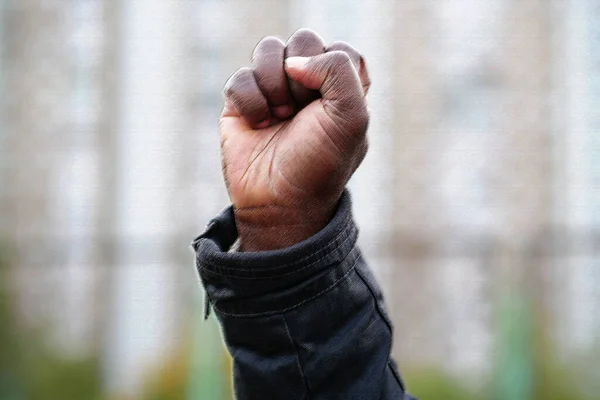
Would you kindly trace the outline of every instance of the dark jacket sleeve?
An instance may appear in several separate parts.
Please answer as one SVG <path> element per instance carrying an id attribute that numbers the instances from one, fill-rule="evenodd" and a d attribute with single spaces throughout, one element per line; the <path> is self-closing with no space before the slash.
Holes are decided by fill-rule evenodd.
<path id="1" fill-rule="evenodd" d="M 346 191 L 342 197 L 335 216 L 328 226 L 308 240 L 283 250 L 247 253 L 228 251 L 237 238 L 233 210 L 229 208 L 211 222 L 204 233 L 193 241 L 197 265 L 209 302 L 221 323 L 225 341 L 234 360 L 234 381 L 237 398 L 241 400 L 283 399 L 288 400 L 412 399 L 405 391 L 404 384 L 390 355 L 392 344 L 392 326 L 385 309 L 381 291 L 356 245 L 358 232 L 352 218 L 350 197 Z"/>

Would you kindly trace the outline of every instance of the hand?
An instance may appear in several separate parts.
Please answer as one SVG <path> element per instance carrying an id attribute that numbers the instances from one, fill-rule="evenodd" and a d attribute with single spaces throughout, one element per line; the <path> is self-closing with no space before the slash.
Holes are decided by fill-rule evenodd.
<path id="1" fill-rule="evenodd" d="M 344 42 L 335 42 L 328 47 L 315 32 L 304 29 L 293 34 L 286 44 L 274 37 L 267 37 L 260 41 L 254 51 L 251 68 L 241 68 L 232 75 L 224 89 L 226 99 L 220 122 L 223 172 L 234 210 L 243 251 L 271 250 L 289 246 L 308 238 L 323 228 L 331 220 L 345 185 L 368 151 L 366 133 L 369 120 L 366 97 L 370 84 L 364 59 L 354 48 Z"/>

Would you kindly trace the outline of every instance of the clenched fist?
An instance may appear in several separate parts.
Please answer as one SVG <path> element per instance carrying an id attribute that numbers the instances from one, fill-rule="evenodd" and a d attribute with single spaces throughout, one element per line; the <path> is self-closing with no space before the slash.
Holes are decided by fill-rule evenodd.
<path id="1" fill-rule="evenodd" d="M 290 246 L 315 234 L 331 220 L 345 185 L 364 157 L 367 150 L 366 132 L 369 121 L 366 98 L 370 83 L 364 59 L 354 48 L 344 42 L 335 42 L 329 46 L 315 32 L 304 29 L 298 31 L 285 43 L 274 37 L 267 37 L 260 41 L 254 51 L 251 68 L 241 68 L 233 74 L 226 84 L 224 91 L 226 99 L 220 122 L 222 155 L 224 176 L 234 208 L 236 221 L 243 251 L 271 250 Z"/>

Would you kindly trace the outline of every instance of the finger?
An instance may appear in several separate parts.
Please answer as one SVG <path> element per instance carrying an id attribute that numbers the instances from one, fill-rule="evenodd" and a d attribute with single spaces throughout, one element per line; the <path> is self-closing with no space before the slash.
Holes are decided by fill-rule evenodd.
<path id="1" fill-rule="evenodd" d="M 313 57 L 294 57 L 286 59 L 286 71 L 291 78 L 310 89 L 319 90 L 325 102 L 324 106 L 330 117 L 340 126 L 344 126 L 350 129 L 349 133 L 361 132 L 365 134 L 368 123 L 368 113 L 363 89 L 357 72 L 352 63 L 348 54 L 341 51 L 333 51 Z"/>
<path id="2" fill-rule="evenodd" d="M 300 29 L 293 34 L 287 41 L 285 54 L 285 58 L 298 56 L 305 57 L 316 56 L 325 52 L 326 44 L 320 36 L 314 31 L 307 29 Z M 310 90 L 295 81 L 290 80 L 289 85 L 292 96 L 296 104 L 298 109 L 303 107 L 319 97 L 319 93 L 313 90 Z"/>
<path id="3" fill-rule="evenodd" d="M 284 68 L 284 62 L 285 44 L 277 38 L 271 36 L 263 39 L 259 42 L 254 51 L 252 59 L 254 74 L 257 83 L 271 108 L 271 112 L 279 119 L 284 119 L 290 116 L 293 112 L 293 101 L 290 93 L 287 75 Z"/>
<path id="4" fill-rule="evenodd" d="M 240 115 L 248 122 L 251 127 L 259 129 L 268 126 L 270 121 L 269 107 L 265 98 L 259 88 L 251 68 L 241 68 L 231 76 L 225 85 L 224 92 L 227 102 L 231 104 Z"/>
<path id="5" fill-rule="evenodd" d="M 371 81 L 369 75 L 367 66 L 364 57 L 352 46 L 347 43 L 339 41 L 335 41 L 326 50 L 326 52 L 338 51 L 342 51 L 348 54 L 357 72 L 358 72 L 362 87 L 366 96 L 371 85 Z"/>

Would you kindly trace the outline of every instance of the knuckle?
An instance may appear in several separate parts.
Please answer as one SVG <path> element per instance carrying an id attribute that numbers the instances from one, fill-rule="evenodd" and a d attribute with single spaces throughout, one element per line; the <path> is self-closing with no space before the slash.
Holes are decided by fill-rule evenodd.
<path id="1" fill-rule="evenodd" d="M 351 60 L 349 55 L 345 52 L 343 51 L 337 50 L 330 53 L 329 52 L 330 56 L 331 63 L 333 66 L 340 67 L 342 66 L 351 64 Z"/>
<path id="2" fill-rule="evenodd" d="M 345 42 L 338 41 L 333 43 L 329 48 L 328 52 L 341 51 L 348 55 L 353 66 L 356 70 L 360 74 L 363 69 L 363 63 L 364 65 L 363 57 L 359 51 L 349 44 Z"/>
<path id="3" fill-rule="evenodd" d="M 263 53 L 267 53 L 284 47 L 285 45 L 280 39 L 274 36 L 268 36 L 261 39 L 256 46 L 253 53 L 253 58 L 262 55 Z"/>
<path id="4" fill-rule="evenodd" d="M 273 45 L 277 46 L 284 45 L 284 42 L 279 38 L 275 36 L 266 36 L 268 37 L 264 37 L 261 41 L 262 45 Z"/>
<path id="5" fill-rule="evenodd" d="M 257 81 L 259 85 L 269 89 L 270 90 L 282 90 L 284 83 L 282 77 L 278 76 L 274 74 L 265 74 L 260 77 Z"/>
<path id="6" fill-rule="evenodd" d="M 338 47 L 345 47 L 350 45 L 346 42 L 342 41 L 333 41 L 330 46 L 331 48 Z"/>
<path id="7" fill-rule="evenodd" d="M 238 69 L 234 75 L 234 77 L 236 77 L 237 82 L 240 82 L 245 80 L 249 78 L 252 74 L 252 69 L 248 67 L 243 67 L 239 69 Z"/>
<path id="8" fill-rule="evenodd" d="M 330 49 L 333 51 L 338 50 L 343 51 L 349 53 L 358 52 L 351 45 L 345 42 L 341 41 L 335 41 L 330 45 Z"/>
<path id="9" fill-rule="evenodd" d="M 335 51 L 342 51 L 348 54 L 351 59 L 359 64 L 362 58 L 362 54 L 355 48 L 351 45 L 345 42 L 339 41 L 335 41 L 337 42 L 333 42 L 329 48 L 330 52 Z"/>
<path id="10" fill-rule="evenodd" d="M 315 32 L 309 29 L 304 28 L 297 31 L 289 38 L 285 49 L 293 55 L 311 56 L 323 53 L 326 49 L 326 45 L 322 38 Z"/>
<path id="11" fill-rule="evenodd" d="M 320 36 L 314 31 L 310 29 L 306 28 L 301 28 L 294 32 L 290 38 L 291 39 L 320 39 Z"/>
<path id="12" fill-rule="evenodd" d="M 223 91 L 226 97 L 230 97 L 235 95 L 239 88 L 245 84 L 249 78 L 248 74 L 252 74 L 252 70 L 246 67 L 237 70 L 227 81 L 224 87 Z"/>
<path id="13" fill-rule="evenodd" d="M 223 88 L 223 92 L 224 96 L 228 98 L 232 96 L 234 93 L 233 87 L 231 81 L 232 78 L 229 78 L 227 82 L 225 84 Z"/>

